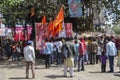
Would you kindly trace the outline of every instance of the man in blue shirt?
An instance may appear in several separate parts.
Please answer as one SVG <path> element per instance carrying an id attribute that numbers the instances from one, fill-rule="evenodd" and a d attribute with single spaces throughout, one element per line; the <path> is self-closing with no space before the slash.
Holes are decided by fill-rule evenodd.
<path id="1" fill-rule="evenodd" d="M 50 41 L 49 43 L 49 40 L 46 39 L 44 50 L 44 52 L 46 56 L 45 60 L 45 64 L 46 68 L 49 68 L 50 66 L 50 55 L 53 51 L 53 45 Z"/>
<path id="2" fill-rule="evenodd" d="M 106 45 L 106 55 L 108 56 L 109 62 L 110 71 L 108 72 L 114 72 L 114 58 L 117 54 L 117 51 L 115 43 L 113 42 L 111 38 L 108 38 L 108 43 Z"/>

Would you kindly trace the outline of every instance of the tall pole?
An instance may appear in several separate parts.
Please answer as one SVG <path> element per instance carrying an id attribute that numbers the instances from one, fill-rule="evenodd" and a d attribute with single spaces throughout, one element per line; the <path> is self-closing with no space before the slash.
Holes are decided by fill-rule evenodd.
<path id="1" fill-rule="evenodd" d="M 82 12 L 83 18 L 82 16 L 83 22 L 83 27 L 85 27 L 85 12 L 84 14 L 85 8 L 84 10 L 85 7 L 84 0 L 82 0 Z"/>

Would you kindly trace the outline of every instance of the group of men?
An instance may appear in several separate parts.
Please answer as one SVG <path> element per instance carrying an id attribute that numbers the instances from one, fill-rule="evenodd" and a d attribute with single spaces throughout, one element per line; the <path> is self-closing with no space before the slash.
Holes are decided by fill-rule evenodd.
<path id="1" fill-rule="evenodd" d="M 63 64 L 64 66 L 64 76 L 67 77 L 67 72 L 69 69 L 70 75 L 70 77 L 74 77 L 74 67 L 77 63 L 78 65 L 78 71 L 83 71 L 85 70 L 84 63 L 86 51 L 88 50 L 90 54 L 89 56 L 90 60 L 90 64 L 95 64 L 97 51 L 98 47 L 98 44 L 93 37 L 91 44 L 94 44 L 92 45 L 87 45 L 85 39 L 81 37 L 78 41 L 74 40 L 74 42 L 72 38 L 67 38 L 62 41 L 61 54 L 63 54 L 64 58 Z M 24 48 L 24 55 L 26 62 L 26 78 L 28 78 L 29 74 L 28 69 L 29 71 L 29 66 L 31 65 L 32 72 L 33 76 L 31 77 L 35 78 L 35 70 L 34 72 L 35 64 L 35 52 L 34 47 L 30 46 L 32 42 L 33 41 L 28 41 L 28 45 Z M 114 72 L 114 57 L 115 57 L 117 53 L 117 49 L 115 44 L 112 38 L 109 38 L 108 37 L 106 45 L 104 42 L 105 53 L 109 60 L 110 70 L 109 72 Z M 50 41 L 46 39 L 45 46 L 42 47 L 44 47 L 44 51 L 46 56 L 46 60 L 45 61 L 46 67 L 49 67 L 50 66 L 49 62 L 50 54 L 51 54 L 53 49 L 52 48 L 53 44 L 49 42 Z M 78 62 L 75 62 L 75 58 L 76 54 L 78 55 L 78 60 L 76 60 Z M 63 50 L 66 49 L 65 51 Z"/>

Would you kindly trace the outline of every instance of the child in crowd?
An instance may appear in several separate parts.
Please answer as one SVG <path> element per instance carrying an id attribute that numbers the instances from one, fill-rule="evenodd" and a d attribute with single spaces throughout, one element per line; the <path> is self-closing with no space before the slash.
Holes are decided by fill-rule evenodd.
<path id="1" fill-rule="evenodd" d="M 100 55 L 101 67 L 101 72 L 106 72 L 106 65 L 107 57 L 103 51 L 101 57 Z"/>

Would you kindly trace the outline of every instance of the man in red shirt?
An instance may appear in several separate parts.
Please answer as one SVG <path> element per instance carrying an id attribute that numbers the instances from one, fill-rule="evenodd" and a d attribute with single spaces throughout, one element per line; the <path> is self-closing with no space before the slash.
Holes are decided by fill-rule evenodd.
<path id="1" fill-rule="evenodd" d="M 80 38 L 79 48 L 79 52 L 78 63 L 78 71 L 82 70 L 82 71 L 86 70 L 84 68 L 84 57 L 86 50 L 86 43 L 84 39 L 82 38 Z"/>

